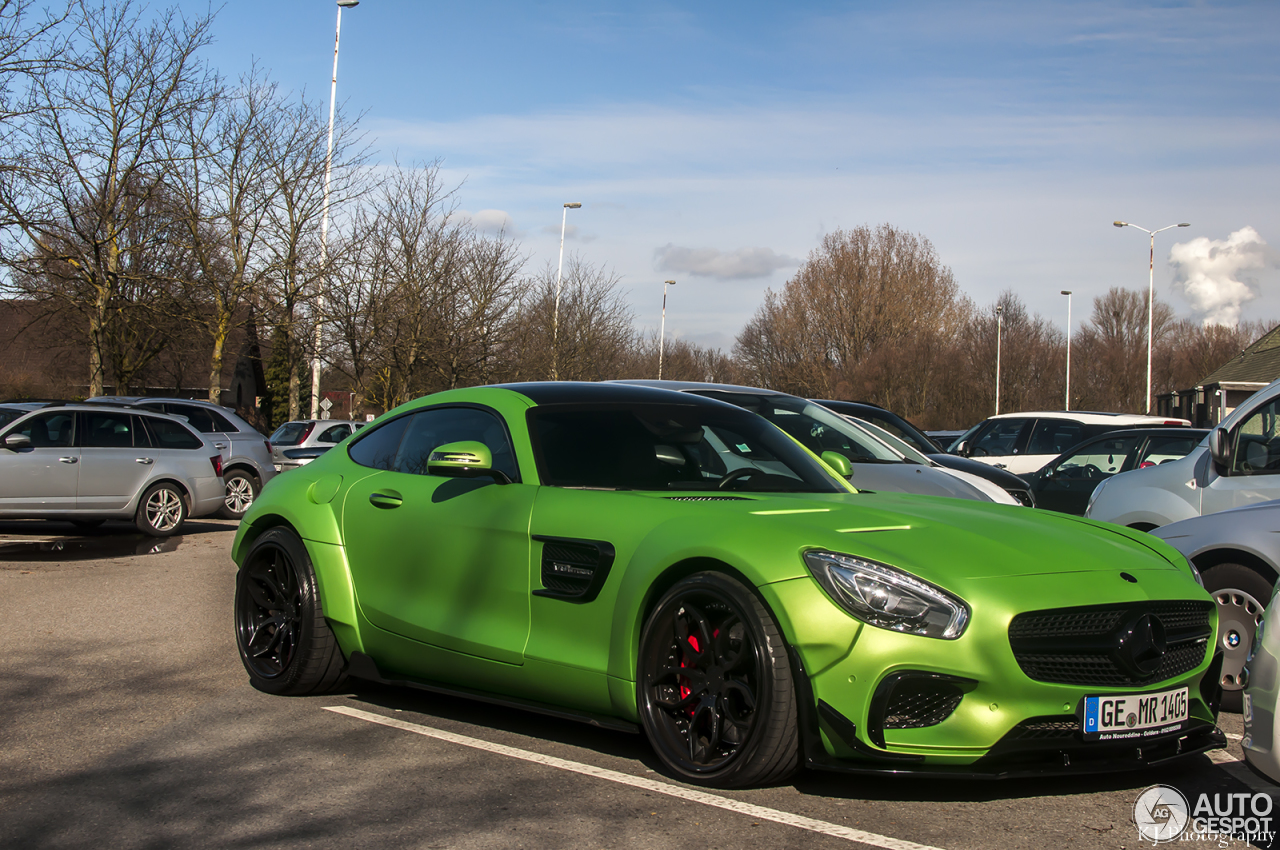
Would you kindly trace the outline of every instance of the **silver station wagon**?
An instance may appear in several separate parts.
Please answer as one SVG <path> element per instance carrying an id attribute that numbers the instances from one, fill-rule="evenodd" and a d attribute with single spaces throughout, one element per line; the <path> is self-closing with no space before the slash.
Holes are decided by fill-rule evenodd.
<path id="1" fill-rule="evenodd" d="M 179 532 L 187 518 L 210 515 L 222 509 L 225 496 L 221 452 L 178 417 L 148 411 L 96 404 L 45 407 L 17 418 L 0 428 L 0 518 L 36 518 L 68 520 L 87 529 L 110 519 L 132 519 L 142 532 L 162 538 Z"/>

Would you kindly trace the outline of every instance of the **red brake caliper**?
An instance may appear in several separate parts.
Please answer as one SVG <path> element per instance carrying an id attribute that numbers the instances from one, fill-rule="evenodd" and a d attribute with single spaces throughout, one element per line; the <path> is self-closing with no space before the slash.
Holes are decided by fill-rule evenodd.
<path id="1" fill-rule="evenodd" d="M 688 686 L 689 680 L 684 677 L 679 677 L 679 695 L 681 700 L 685 699 L 691 694 L 691 690 Z M 701 648 L 697 637 L 691 634 L 688 638 L 688 642 L 695 653 L 701 653 Z M 687 667 L 691 666 L 691 659 L 688 659 L 684 651 L 682 651 L 680 665 L 682 667 Z M 687 712 L 691 718 L 694 712 L 694 707 L 690 707 Z M 713 637 L 718 636 L 719 631 L 718 629 L 713 632 Z"/>

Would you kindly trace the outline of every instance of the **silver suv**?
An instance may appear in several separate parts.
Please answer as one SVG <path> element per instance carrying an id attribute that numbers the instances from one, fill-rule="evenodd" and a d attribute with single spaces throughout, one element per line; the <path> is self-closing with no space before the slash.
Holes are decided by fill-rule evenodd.
<path id="1" fill-rule="evenodd" d="M 223 506 L 225 495 L 221 454 L 211 443 L 176 417 L 122 407 L 99 405 L 57 405 L 27 413 L 0 429 L 0 517 L 63 519 L 91 528 L 108 519 L 133 519 L 140 531 L 162 538 L 179 532 L 187 517 L 211 515 Z"/>
<path id="2" fill-rule="evenodd" d="M 264 435 L 230 409 L 205 400 L 170 398 L 104 396 L 88 399 L 92 403 L 121 404 L 132 407 L 167 413 L 185 418 L 189 425 L 207 437 L 222 454 L 226 487 L 225 500 L 219 516 L 234 520 L 242 518 L 256 496 L 275 473 L 270 445 Z"/>

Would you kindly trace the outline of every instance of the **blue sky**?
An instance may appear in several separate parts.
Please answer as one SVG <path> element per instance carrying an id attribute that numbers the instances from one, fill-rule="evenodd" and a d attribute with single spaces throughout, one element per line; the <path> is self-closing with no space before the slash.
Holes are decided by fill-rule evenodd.
<path id="1" fill-rule="evenodd" d="M 1117 218 L 1154 228 L 1186 220 L 1194 225 L 1156 237 L 1156 287 L 1181 315 L 1280 319 L 1280 276 L 1270 244 L 1280 248 L 1280 56 L 1280 4 L 1266 2 L 1058 3 L 1010 2 L 698 3 L 441 3 L 365 0 L 343 14 L 338 100 L 362 120 L 381 161 L 440 161 L 463 209 L 486 226 L 502 222 L 519 237 L 535 269 L 556 258 L 562 202 L 579 201 L 566 249 L 620 273 L 641 327 L 657 328 L 663 278 L 678 279 L 669 301 L 667 332 L 727 349 L 768 288 L 778 289 L 827 231 L 886 221 L 928 237 L 967 294 L 983 306 L 1011 288 L 1037 313 L 1065 321 L 1064 289 L 1072 289 L 1075 326 L 1088 316 L 1091 299 L 1115 285 L 1146 288 L 1147 236 L 1110 225 Z M 284 86 L 327 101 L 336 7 L 331 0 L 225 0 L 207 59 L 233 78 L 257 59 Z M 1177 266 L 1168 261 L 1175 243 L 1184 243 Z"/>

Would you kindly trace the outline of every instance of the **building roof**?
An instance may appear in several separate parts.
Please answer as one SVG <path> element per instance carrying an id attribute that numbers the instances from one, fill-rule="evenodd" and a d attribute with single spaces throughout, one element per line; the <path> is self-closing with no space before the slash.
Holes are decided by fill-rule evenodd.
<path id="1" fill-rule="evenodd" d="M 1280 377 L 1280 325 L 1277 325 L 1233 359 L 1222 366 L 1201 381 L 1202 386 L 1231 382 L 1244 383 L 1269 384 Z"/>

